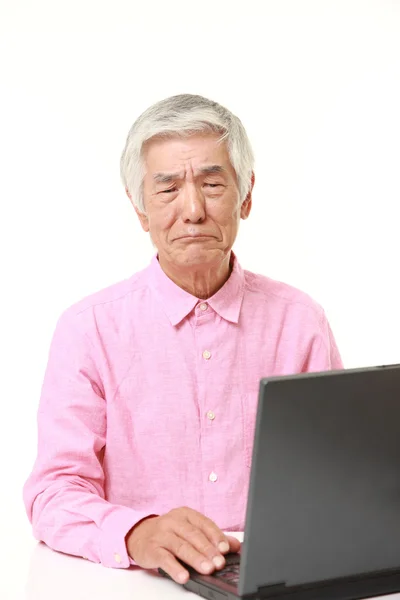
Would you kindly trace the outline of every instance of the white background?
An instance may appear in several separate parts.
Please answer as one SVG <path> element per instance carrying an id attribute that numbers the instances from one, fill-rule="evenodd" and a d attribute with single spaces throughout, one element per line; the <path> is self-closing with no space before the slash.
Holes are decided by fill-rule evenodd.
<path id="1" fill-rule="evenodd" d="M 36 413 L 50 339 L 58 316 L 67 307 L 87 294 L 127 277 L 147 264 L 154 252 L 150 242 L 141 230 L 119 180 L 119 159 L 129 127 L 148 105 L 174 93 L 200 93 L 226 105 L 242 119 L 252 141 L 256 157 L 256 181 L 252 216 L 242 227 L 235 249 L 243 266 L 303 288 L 325 307 L 347 367 L 400 362 L 399 272 L 400 132 L 400 0 L 205 0 L 133 1 L 123 0 L 0 0 L 0 206 L 1 298 L 0 326 L 1 390 L 0 449 L 2 458 L 0 536 L 0 564 L 18 569 L 31 539 L 21 500 L 21 487 L 32 465 L 36 448 Z"/>

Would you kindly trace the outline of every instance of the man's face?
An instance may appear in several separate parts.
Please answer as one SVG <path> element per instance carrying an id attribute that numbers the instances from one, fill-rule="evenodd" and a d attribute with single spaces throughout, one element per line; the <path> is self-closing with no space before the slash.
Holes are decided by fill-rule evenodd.
<path id="1" fill-rule="evenodd" d="M 166 261 L 177 266 L 201 266 L 208 267 L 219 264 L 229 254 L 237 235 L 240 219 L 248 217 L 251 207 L 251 193 L 241 205 L 236 174 L 231 164 L 225 143 L 219 143 L 217 134 L 197 134 L 186 138 L 152 139 L 144 149 L 144 155 L 146 174 L 144 180 L 144 202 L 146 214 L 138 213 L 143 229 L 149 232 L 158 252 L 161 264 Z"/>

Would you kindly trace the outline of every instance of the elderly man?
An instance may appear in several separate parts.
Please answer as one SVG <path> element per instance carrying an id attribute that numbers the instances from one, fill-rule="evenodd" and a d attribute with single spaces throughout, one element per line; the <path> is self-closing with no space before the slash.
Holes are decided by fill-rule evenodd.
<path id="1" fill-rule="evenodd" d="M 223 106 L 197 95 L 179 95 L 159 102 L 144 112 L 131 128 L 121 160 L 122 180 L 144 230 L 149 233 L 158 253 L 146 269 L 73 305 L 60 317 L 52 340 L 38 414 L 38 457 L 24 489 L 24 499 L 35 536 L 54 549 L 120 569 L 135 564 L 147 568 L 163 567 L 177 582 L 185 582 L 189 576 L 181 561 L 206 574 L 223 567 L 225 553 L 239 551 L 239 543 L 222 531 L 243 530 L 259 384 L 261 377 L 342 368 L 340 356 L 323 310 L 307 295 L 285 284 L 243 270 L 232 250 L 241 219 L 247 219 L 251 211 L 254 180 L 252 149 L 241 121 Z"/>

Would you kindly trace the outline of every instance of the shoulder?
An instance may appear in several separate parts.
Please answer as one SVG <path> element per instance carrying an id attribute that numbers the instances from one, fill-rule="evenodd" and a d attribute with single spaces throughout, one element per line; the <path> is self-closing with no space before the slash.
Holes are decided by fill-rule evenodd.
<path id="1" fill-rule="evenodd" d="M 244 273 L 246 294 L 257 299 L 258 302 L 264 303 L 270 307 L 286 312 L 307 314 L 311 317 L 315 318 L 320 324 L 326 319 L 324 310 L 318 302 L 305 292 L 295 287 L 284 282 L 273 279 L 269 277 L 244 270 Z"/>
<path id="2" fill-rule="evenodd" d="M 134 274 L 130 277 L 126 279 L 115 283 L 91 294 L 86 296 L 65 309 L 61 315 L 59 320 L 59 324 L 74 324 L 81 326 L 85 329 L 88 324 L 100 320 L 104 317 L 108 319 L 124 314 L 124 306 L 128 304 L 130 305 L 147 293 L 149 282 L 147 268 Z"/>

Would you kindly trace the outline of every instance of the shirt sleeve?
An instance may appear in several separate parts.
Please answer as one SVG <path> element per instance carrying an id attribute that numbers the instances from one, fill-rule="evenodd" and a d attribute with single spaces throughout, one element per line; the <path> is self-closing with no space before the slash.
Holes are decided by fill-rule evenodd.
<path id="1" fill-rule="evenodd" d="M 334 370 L 340 370 L 344 368 L 337 344 L 324 311 L 321 308 L 320 316 L 315 335 L 312 337 L 306 358 L 301 372 L 320 372 Z"/>
<path id="2" fill-rule="evenodd" d="M 34 536 L 53 549 L 101 563 L 106 567 L 127 568 L 133 563 L 128 554 L 124 538 L 132 527 L 153 512 L 142 513 L 126 506 L 112 504 L 105 499 L 102 459 L 106 442 L 106 402 L 100 376 L 91 357 L 90 342 L 85 332 L 78 329 L 78 315 L 71 314 L 67 311 L 59 320 L 51 343 L 48 362 L 43 383 L 38 414 L 38 452 L 32 473 L 25 484 L 23 493 L 26 510 L 33 527 Z"/>

